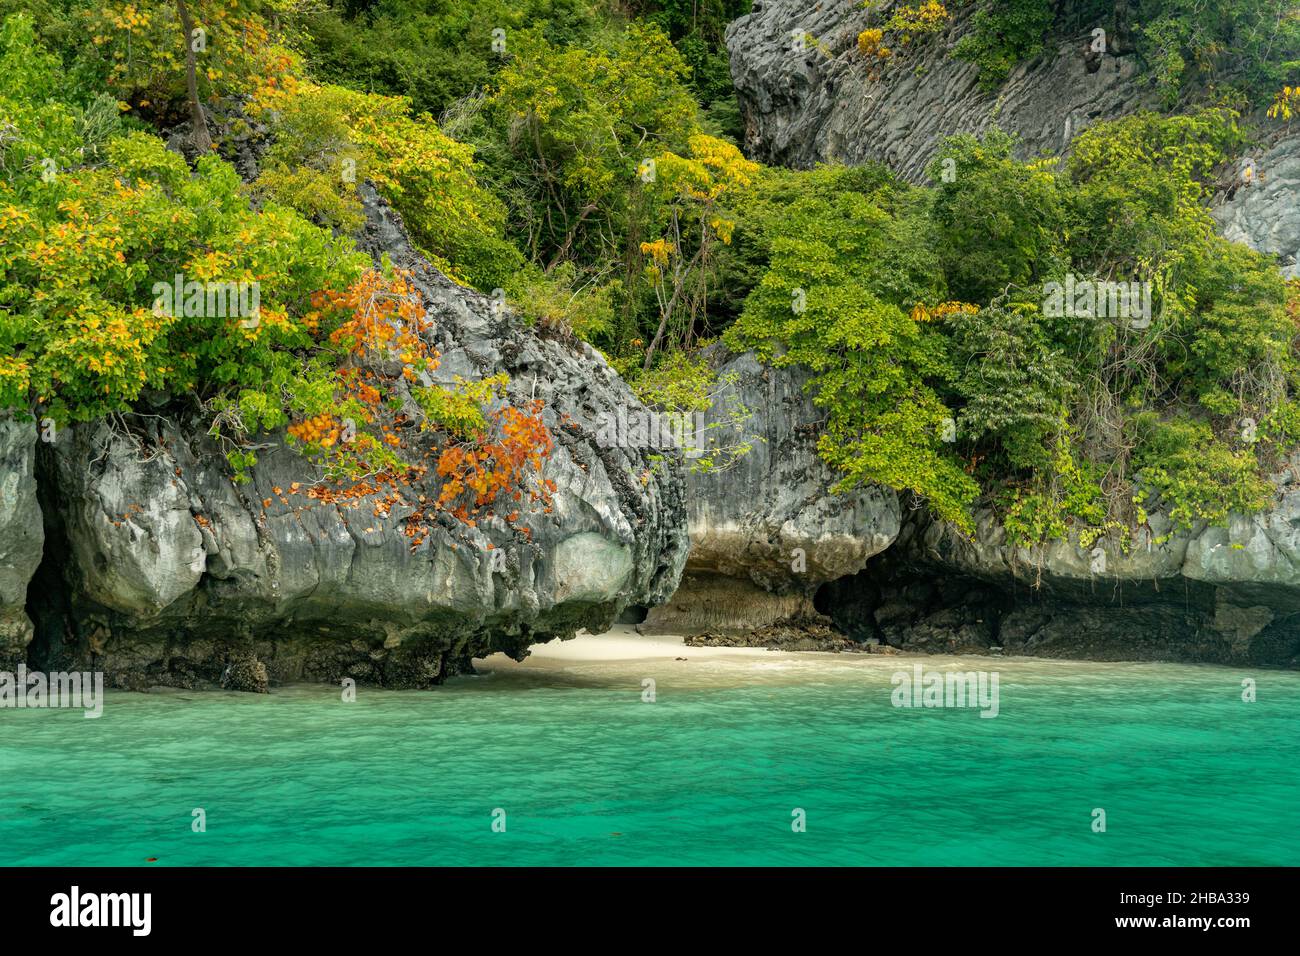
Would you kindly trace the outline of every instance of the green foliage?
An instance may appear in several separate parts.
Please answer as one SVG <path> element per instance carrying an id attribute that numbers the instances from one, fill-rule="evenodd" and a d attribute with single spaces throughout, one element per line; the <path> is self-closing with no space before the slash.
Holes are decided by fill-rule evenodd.
<path id="1" fill-rule="evenodd" d="M 707 132 L 730 138 L 738 143 L 743 137 L 743 128 L 730 75 L 729 55 L 724 42 L 724 31 L 729 22 L 750 12 L 752 0 L 637 0 L 629 5 L 639 19 L 656 25 L 671 38 L 689 69 L 687 84 L 691 92 L 704 109 L 712 126 Z"/>
<path id="2" fill-rule="evenodd" d="M 1146 112 L 1089 129 L 1077 139 L 1069 164 L 1072 259 L 1090 271 L 1148 278 L 1153 282 L 1158 323 L 1148 367 L 1159 377 L 1144 384 L 1146 400 L 1172 388 L 1216 415 L 1256 415 L 1281 399 L 1294 362 L 1294 326 L 1284 313 L 1286 289 L 1272 261 L 1218 237 L 1205 206 L 1213 171 L 1241 143 L 1235 112 L 1213 108 L 1196 114 L 1163 118 Z"/>
<path id="3" fill-rule="evenodd" d="M 406 99 L 361 93 L 341 87 L 303 83 L 283 92 L 263 94 L 259 108 L 279 114 L 278 130 L 283 136 L 271 152 L 268 174 L 257 183 L 265 192 L 325 224 L 354 229 L 361 217 L 354 184 L 367 175 L 400 212 L 415 242 L 450 275 L 481 289 L 504 288 L 523 263 L 516 247 L 504 237 L 506 209 L 480 181 L 473 148 L 446 135 L 429 115 L 412 116 Z M 341 173 L 348 158 L 357 163 L 351 180 Z"/>
<path id="4" fill-rule="evenodd" d="M 262 162 L 256 188 L 273 199 L 296 210 L 319 224 L 355 234 L 364 221 L 360 200 L 356 195 L 355 184 L 364 180 L 367 174 L 367 157 L 354 143 L 345 107 L 352 94 L 339 88 L 324 87 L 281 98 L 276 116 L 275 141 Z"/>
<path id="5" fill-rule="evenodd" d="M 471 4 L 452 0 L 382 0 L 362 5 L 339 0 L 302 6 L 296 15 L 302 47 L 318 79 L 359 90 L 410 98 L 414 112 L 439 116 L 457 100 L 489 85 L 513 48 L 515 32 L 526 29 L 539 30 L 548 41 L 561 46 L 585 40 L 602 24 L 605 4 L 596 0 L 477 0 Z M 505 56 L 493 51 L 494 30 L 504 30 Z"/>
<path id="6" fill-rule="evenodd" d="M 751 451 L 755 442 L 765 440 L 749 432 L 751 414 L 736 392 L 740 376 L 734 372 L 719 376 L 710 363 L 705 351 L 692 353 L 677 351 L 667 353 L 650 369 L 628 369 L 629 384 L 641 402 L 680 423 L 686 446 L 688 467 L 694 473 L 716 473 L 730 468 Z"/>
<path id="7" fill-rule="evenodd" d="M 1227 0 L 1210 5 L 1189 0 L 1137 0 L 1134 13 L 1140 48 L 1157 86 L 1167 105 L 1173 106 L 1193 85 L 1203 87 L 1217 86 L 1234 88 L 1256 104 L 1268 100 L 1286 79 L 1300 77 L 1300 19 L 1291 0 Z"/>
<path id="8" fill-rule="evenodd" d="M 689 347 L 696 329 L 707 325 L 710 284 L 716 252 L 732 243 L 734 224 L 722 208 L 728 200 L 752 188 L 760 169 L 730 143 L 700 133 L 689 137 L 687 156 L 666 152 L 654 157 L 655 175 L 645 191 L 654 214 L 649 223 L 657 237 L 641 243 L 638 250 L 646 258 L 642 278 L 653 292 L 659 318 L 642 367 L 649 368 L 659 347 L 677 342 Z"/>
<path id="9" fill-rule="evenodd" d="M 1170 376 L 1178 378 L 1181 392 L 1218 416 L 1262 415 L 1285 398 L 1288 380 L 1294 381 L 1297 373 L 1296 348 L 1297 327 L 1284 311 L 1285 286 L 1272 261 L 1245 248 L 1216 239 L 1188 270 L 1195 285 L 1198 309 L 1176 325 L 1187 349 L 1166 348 Z"/>
<path id="10" fill-rule="evenodd" d="M 1134 461 L 1141 471 L 1141 487 L 1150 508 L 1157 504 L 1169 514 L 1176 527 L 1185 528 L 1202 521 L 1215 524 L 1224 524 L 1230 512 L 1252 513 L 1267 505 L 1271 495 L 1271 485 L 1259 476 L 1255 454 L 1249 447 L 1234 449 L 1217 439 L 1208 423 L 1181 417 L 1161 422 L 1152 412 L 1136 418 L 1133 425 L 1137 441 Z"/>
<path id="11" fill-rule="evenodd" d="M 529 321 L 537 323 L 543 328 L 573 334 L 588 342 L 599 342 L 606 339 L 614 326 L 614 299 L 622 287 L 617 280 L 598 286 L 598 275 L 582 280 L 574 263 L 565 260 L 547 274 L 535 266 L 523 271 L 508 288 L 511 304 Z"/>
<path id="12" fill-rule="evenodd" d="M 896 7 L 883 28 L 898 35 L 900 44 L 907 45 L 917 38 L 942 31 L 948 22 L 950 15 L 946 7 L 937 0 L 926 0 L 915 7 L 907 6 Z"/>
<path id="13" fill-rule="evenodd" d="M 1258 436 L 1260 440 L 1275 449 L 1288 451 L 1300 444 L 1300 403 L 1289 398 L 1281 401 L 1273 408 L 1267 411 L 1263 420 L 1258 423 Z"/>
<path id="14" fill-rule="evenodd" d="M 815 196 L 797 199 L 788 207 L 772 242 L 769 268 L 725 338 L 732 349 L 753 348 L 762 360 L 777 366 L 803 366 L 813 373 L 814 402 L 829 415 L 818 449 L 825 459 L 844 473 L 840 488 L 872 482 L 919 495 L 940 515 L 969 529 L 968 508 L 979 488 L 944 448 L 941 433 L 951 414 L 930 383 L 948 373 L 942 337 L 930 324 L 913 320 L 908 311 L 920 289 L 899 270 L 899 264 L 924 258 L 923 237 L 899 231 L 897 221 L 860 193 L 846 193 L 827 199 Z"/>
<path id="15" fill-rule="evenodd" d="M 956 419 L 957 435 L 965 444 L 975 440 L 999 448 L 1006 459 L 1001 465 L 1013 471 L 1052 471 L 1051 447 L 1067 416 L 1079 384 L 1072 377 L 1072 369 L 1047 319 L 1034 310 L 989 306 L 974 313 L 956 312 L 947 319 L 954 366 L 951 387 L 964 403 Z"/>
<path id="16" fill-rule="evenodd" d="M 201 102 L 233 93 L 248 94 L 265 84 L 275 85 L 294 62 L 274 25 L 296 5 L 296 0 L 186 0 L 193 28 L 202 31 L 198 38 L 187 37 L 177 0 L 137 0 L 131 3 L 98 3 L 90 1 L 73 5 L 75 15 L 87 31 L 98 62 L 95 69 L 113 95 L 151 116 L 181 115 L 181 104 L 187 97 L 187 62 L 193 53 L 196 89 Z"/>
<path id="17" fill-rule="evenodd" d="M 101 94 L 83 106 L 74 104 L 62 81 L 62 65 L 59 59 L 39 46 L 31 17 L 17 14 L 0 24 L 0 73 L 5 79 L 0 91 L 0 177 L 13 188 L 24 191 L 42 182 L 44 176 L 100 159 L 106 141 L 120 129 L 115 101 Z"/>
<path id="18" fill-rule="evenodd" d="M 421 429 L 436 427 L 465 442 L 483 433 L 488 424 L 482 407 L 490 401 L 502 397 L 508 378 L 502 374 L 470 383 L 458 376 L 454 379 L 455 387 L 451 388 L 436 384 L 412 389 L 412 396 L 426 416 Z"/>
<path id="19" fill-rule="evenodd" d="M 1046 0 L 978 0 L 977 10 L 973 18 L 971 31 L 960 39 L 952 51 L 955 56 L 973 63 L 980 68 L 979 79 L 982 88 L 989 91 L 1001 84 L 1018 63 L 1035 55 L 1042 49 L 1044 38 L 1053 21 L 1052 5 Z"/>
<path id="20" fill-rule="evenodd" d="M 965 135 L 949 138 L 928 170 L 936 185 L 932 218 L 938 234 L 938 246 L 951 296 L 966 302 L 987 302 L 1013 288 L 1039 281 L 1058 269 L 1062 261 L 1063 207 L 1056 178 L 1048 166 L 1027 166 L 1012 159 L 1013 139 L 995 127 L 980 140 Z"/>
<path id="21" fill-rule="evenodd" d="M 1118 522 L 1108 520 L 1108 502 L 1100 484 L 1104 470 L 1096 463 L 1077 457 L 1069 426 L 1062 422 L 1049 447 L 1049 460 L 1036 480 L 1027 488 L 1017 489 L 1005 503 L 1004 527 L 1009 540 L 1018 546 L 1029 547 L 1048 541 L 1072 538 L 1079 546 L 1088 549 L 1102 534 L 1115 533 L 1122 546 L 1128 542 L 1127 528 Z"/>
<path id="22" fill-rule="evenodd" d="M 505 132 L 496 174 L 514 200 L 514 212 L 533 258 L 547 263 L 568 255 L 582 262 L 621 257 L 627 248 L 618 238 L 630 235 L 640 194 L 635 188 L 639 164 L 665 150 L 684 152 L 688 138 L 696 129 L 696 105 L 681 82 L 688 69 L 665 35 L 655 29 L 631 24 L 625 31 L 600 35 L 587 48 L 557 47 L 539 35 L 519 35 L 510 64 L 501 71 L 489 108 L 497 129 Z"/>
<path id="23" fill-rule="evenodd" d="M 802 197 L 828 201 L 845 192 L 859 193 L 895 215 L 896 228 L 905 233 L 928 232 L 924 193 L 901 185 L 891 171 L 881 164 L 870 163 L 856 167 L 824 166 L 798 171 L 775 167 L 761 167 L 753 187 L 734 195 L 728 203 L 728 217 L 734 220 L 732 244 L 716 258 L 714 313 L 724 326 L 736 318 L 747 295 L 763 277 L 770 260 L 772 240 L 777 236 L 790 206 Z M 899 275 L 916 286 L 916 299 L 937 300 L 942 292 L 937 259 L 925 245 L 911 243 L 895 251 L 899 256 Z"/>
<path id="24" fill-rule="evenodd" d="M 1045 0 L 979 0 L 970 31 L 957 42 L 952 54 L 980 66 L 980 86 L 990 91 L 1005 81 L 1014 66 L 1042 52 L 1045 39 L 1067 37 L 1083 27 L 1107 29 L 1110 51 L 1131 54 L 1134 46 L 1166 106 L 1173 107 L 1195 90 L 1234 90 L 1255 106 L 1270 100 L 1285 81 L 1300 78 L 1300 23 L 1292 0 L 1231 0 L 1210 4 L 1195 0 L 1134 0 L 1121 6 L 1094 1 L 1060 6 Z"/>
<path id="25" fill-rule="evenodd" d="M 717 384 L 717 375 L 702 355 L 691 356 L 679 350 L 667 354 L 661 362 L 651 369 L 637 374 L 630 384 L 639 399 L 645 404 L 662 409 L 691 412 L 707 411 L 711 404 L 711 397 Z"/>
<path id="26" fill-rule="evenodd" d="M 7 405 L 42 409 L 58 421 L 84 420 L 131 409 L 146 387 L 163 394 L 235 398 L 239 416 L 266 428 L 288 421 L 284 411 L 252 396 L 281 394 L 302 371 L 300 351 L 313 343 L 306 318 L 312 293 L 329 285 L 346 284 L 364 261 L 346 240 L 335 239 L 287 209 L 269 203 L 261 212 L 250 210 L 235 169 L 215 157 L 204 157 L 193 172 L 157 138 L 137 132 L 100 142 L 101 128 L 77 120 L 85 114 L 52 98 L 47 59 L 35 45 L 29 23 L 12 17 L 0 31 L 0 57 L 22 81 L 7 88 L 3 109 L 16 129 L 4 153 L 8 176 L 0 186 L 0 394 Z M 177 274 L 195 282 L 256 282 L 260 290 L 260 318 L 251 328 L 229 314 L 164 306 L 158 290 L 172 289 Z M 47 150 L 59 161 L 52 178 L 31 158 Z"/>
<path id="27" fill-rule="evenodd" d="M 1176 268 L 1181 250 L 1209 241 L 1213 234 L 1213 222 L 1203 204 L 1212 172 L 1241 142 L 1235 113 L 1220 107 L 1185 116 L 1163 117 L 1146 111 L 1091 127 L 1076 138 L 1066 170 L 1075 187 L 1070 204 L 1072 221 L 1071 243 L 1076 261 L 1090 268 L 1113 264 L 1123 274 Z"/>
<path id="28" fill-rule="evenodd" d="M 1018 544 L 1068 536 L 1088 546 L 1103 534 L 1124 543 L 1142 511 L 1133 507 L 1133 478 L 1168 493 L 1179 515 L 1221 519 L 1227 508 L 1259 508 L 1255 456 L 1202 442 L 1190 444 L 1216 462 L 1212 479 L 1198 485 L 1180 472 L 1183 459 L 1159 463 L 1170 444 L 1133 446 L 1134 421 L 1172 399 L 1230 424 L 1250 417 L 1271 443 L 1298 426 L 1284 410 L 1295 381 L 1296 318 L 1285 310 L 1287 291 L 1271 260 L 1216 237 L 1204 204 L 1213 171 L 1240 142 L 1234 113 L 1211 110 L 1167 119 L 1145 113 L 1092 127 L 1076 141 L 1067 167 L 1013 159 L 1012 140 L 994 129 L 981 140 L 955 136 L 941 148 L 930 170 L 936 185 L 927 195 L 871 172 L 762 172 L 752 193 L 737 201 L 732 257 L 721 276 L 751 290 L 727 342 L 734 348 L 753 347 L 768 362 L 808 367 L 819 405 L 827 410 L 822 455 L 853 481 L 877 482 L 925 497 L 937 513 L 968 528 L 967 509 L 979 493 L 997 493 L 1008 533 Z M 1044 283 L 1070 274 L 1150 280 L 1155 290 L 1150 333 L 1090 314 L 1046 315 Z M 947 418 L 956 425 L 955 442 L 939 441 Z"/>
<path id="29" fill-rule="evenodd" d="M 1003 132 L 950 138 L 931 161 L 932 188 L 906 186 L 882 166 L 764 169 L 743 156 L 722 31 L 748 0 L 533 0 L 460 4 L 442 0 L 189 0 L 213 43 L 197 78 L 203 102 L 267 118 L 275 136 L 252 185 L 214 155 L 191 167 L 143 128 L 184 119 L 184 55 L 171 2 L 98 5 L 86 0 L 0 0 L 0 13 L 24 12 L 0 30 L 0 405 L 84 420 L 158 401 L 201 403 L 237 474 L 253 463 L 248 437 L 293 422 L 292 439 L 319 452 L 335 441 L 339 414 L 367 421 L 395 399 L 345 388 L 331 331 L 365 260 L 344 237 L 363 223 L 356 185 L 367 178 L 396 206 L 419 247 L 451 277 L 486 291 L 504 288 L 514 309 L 546 332 L 600 344 L 645 403 L 670 413 L 710 412 L 710 443 L 693 468 L 725 468 L 753 445 L 731 380 L 719 379 L 698 347 L 714 334 L 776 366 L 801 366 L 824 419 L 818 451 L 843 476 L 839 488 L 874 482 L 922 499 L 940 516 L 969 531 L 977 499 L 997 505 L 1012 542 L 1119 540 L 1158 506 L 1184 526 L 1262 507 L 1269 490 L 1261 475 L 1300 440 L 1300 292 L 1282 282 L 1273 260 L 1218 238 L 1206 205 L 1221 170 L 1246 141 L 1236 113 L 1222 105 L 1168 117 L 1146 112 L 1091 126 L 1073 142 L 1068 161 L 1020 160 Z M 1062 8 L 1042 0 L 978 0 L 971 31 L 956 45 L 989 89 L 1048 42 L 1100 23 L 1122 51 L 1130 39 L 1171 104 L 1214 84 L 1213 103 L 1257 103 L 1298 78 L 1300 24 L 1281 0 L 1232 0 L 1213 8 L 1183 0 L 1134 0 L 1125 11 L 1095 0 Z M 491 429 L 503 382 L 411 386 L 424 425 L 471 445 Z M 1045 282 L 1067 279 L 1150 282 L 1150 326 L 1045 309 Z M 155 287 L 179 274 L 207 282 L 259 282 L 260 323 L 154 309 Z M 948 11 L 937 3 L 895 8 L 883 27 L 894 50 L 944 27 Z M 399 461 L 380 427 L 364 459 L 328 466 L 383 468 Z"/>

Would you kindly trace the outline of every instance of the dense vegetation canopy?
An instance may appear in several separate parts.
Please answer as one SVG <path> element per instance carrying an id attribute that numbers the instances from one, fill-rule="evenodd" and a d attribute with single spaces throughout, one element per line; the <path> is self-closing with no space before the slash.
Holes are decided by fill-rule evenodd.
<path id="1" fill-rule="evenodd" d="M 433 467 L 446 483 L 439 505 L 468 520 L 503 494 L 517 501 L 551 443 L 533 407 L 506 407 L 503 381 L 433 385 L 438 359 L 419 334 L 425 322 L 403 274 L 373 267 L 351 240 L 364 221 L 358 186 L 369 180 L 401 213 L 417 245 L 453 280 L 503 299 L 546 334 L 588 340 L 655 406 L 695 410 L 727 390 L 710 367 L 710 342 L 809 369 L 821 423 L 819 450 L 843 481 L 888 485 L 969 531 L 977 504 L 994 506 L 1014 540 L 1128 538 L 1156 507 L 1184 525 L 1264 506 L 1268 471 L 1300 438 L 1299 293 L 1269 258 L 1217 237 L 1206 203 L 1263 122 L 1286 123 L 1300 106 L 1300 20 L 1295 3 L 1278 0 L 1075 2 L 1004 0 L 886 5 L 854 47 L 878 79 L 924 44 L 947 43 L 993 87 L 1053 38 L 1100 24 L 1118 49 L 1132 49 L 1165 109 L 1088 127 L 1063 160 L 1022 157 L 1006 133 L 951 137 L 931 160 L 929 186 L 908 185 L 882 166 L 770 169 L 745 157 L 722 33 L 746 0 L 481 0 L 138 0 L 0 0 L 0 404 L 63 424 L 186 404 L 207 417 L 238 476 L 254 462 L 258 437 L 281 429 L 332 476 L 361 478 L 410 468 L 400 436 L 413 421 L 441 437 Z M 176 278 L 259 289 L 257 318 L 158 305 L 158 289 Z M 346 420 L 361 433 L 340 441 Z"/>

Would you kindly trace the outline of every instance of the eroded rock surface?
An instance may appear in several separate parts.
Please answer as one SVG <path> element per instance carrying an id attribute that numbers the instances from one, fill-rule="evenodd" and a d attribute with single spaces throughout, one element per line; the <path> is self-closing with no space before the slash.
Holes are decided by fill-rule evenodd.
<path id="1" fill-rule="evenodd" d="M 1030 550 L 1009 547 L 995 517 L 983 512 L 971 540 L 911 510 L 895 542 L 860 572 L 837 576 L 827 567 L 813 609 L 829 612 L 844 632 L 915 650 L 976 653 L 992 649 L 1059 656 L 1296 664 L 1300 657 L 1300 498 L 1291 469 L 1275 477 L 1278 491 L 1273 509 L 1254 517 L 1234 516 L 1226 528 L 1200 527 L 1173 534 L 1166 520 L 1155 514 L 1128 552 L 1082 549 L 1067 541 Z M 982 132 L 995 124 L 1019 137 L 1021 158 L 1064 154 L 1072 136 L 1094 123 L 1158 107 L 1133 55 L 1131 38 L 1111 29 L 1106 54 L 1090 51 L 1092 24 L 1072 21 L 1072 5 L 1059 6 L 1053 36 L 1042 54 L 1017 66 L 998 90 L 981 91 L 976 66 L 948 55 L 956 39 L 971 30 L 972 5 L 956 8 L 942 33 L 912 42 L 885 64 L 872 64 L 857 48 L 857 36 L 867 26 L 880 26 L 901 3 L 888 0 L 869 11 L 856 0 L 760 0 L 726 32 L 732 73 L 746 127 L 747 148 L 756 159 L 801 168 L 821 162 L 885 162 L 911 182 L 925 182 L 925 169 L 946 136 Z M 1213 211 L 1225 237 L 1277 256 L 1284 273 L 1295 276 L 1300 249 L 1300 138 L 1258 117 L 1259 146 L 1246 157 L 1254 164 L 1248 181 L 1225 169 L 1229 183 L 1216 199 Z M 691 481 L 704 503 L 692 503 L 692 534 L 697 550 L 684 581 L 720 602 L 738 590 L 718 591 L 721 580 L 752 580 L 756 627 L 807 609 L 806 594 L 768 576 L 771 558 L 752 556 L 742 543 L 705 531 L 727 523 L 706 517 L 712 504 L 754 500 L 749 484 L 721 476 L 713 488 Z M 741 617 L 744 600 L 732 597 L 731 625 Z M 810 475 L 811 441 L 796 471 Z M 828 507 L 813 496 L 806 505 L 814 516 Z M 855 529 L 849 522 L 834 531 L 851 539 Z M 869 538 L 877 530 L 869 521 L 856 529 Z M 697 565 L 710 572 L 695 585 Z"/>
<path id="2" fill-rule="evenodd" d="M 33 632 L 26 610 L 29 583 L 40 562 L 44 540 L 41 511 L 38 503 L 34 469 L 38 433 L 35 421 L 0 416 L 0 669 L 9 670 L 24 660 Z"/>
<path id="3" fill-rule="evenodd" d="M 265 690 L 270 682 L 351 679 L 393 686 L 428 686 L 466 668 L 471 657 L 501 650 L 522 658 L 530 644 L 608 627 L 626 606 L 662 602 L 675 588 L 687 555 L 687 530 L 680 455 L 656 464 L 644 450 L 601 447 L 596 440 L 597 417 L 622 405 L 641 406 L 599 355 L 581 343 L 540 335 L 507 313 L 495 314 L 490 299 L 448 281 L 412 249 L 399 219 L 368 187 L 362 190 L 369 218 L 363 246 L 412 271 L 443 359 L 435 377 L 447 382 L 509 372 L 512 404 L 541 398 L 556 447 L 543 472 L 556 486 L 551 510 L 519 508 L 527 534 L 512 529 L 500 514 L 469 526 L 445 514 L 424 513 L 429 531 L 417 545 L 405 532 L 422 492 L 433 501 L 441 481 L 432 474 L 394 503 L 387 487 L 354 502 L 324 502 L 308 495 L 322 475 L 280 440 L 270 441 L 244 484 L 235 482 L 221 452 L 199 421 L 166 415 L 78 426 L 62 431 L 42 462 L 41 475 L 51 491 L 51 541 L 37 585 L 67 594 L 66 606 L 50 608 L 32 655 L 49 669 L 102 668 L 113 686 L 214 684 L 239 690 Z M 6 602 L 12 588 L 0 577 Z"/>
<path id="4" fill-rule="evenodd" d="M 1255 516 L 1232 515 L 1226 527 L 1201 524 L 1177 531 L 1158 513 L 1136 534 L 1129 551 L 1102 540 L 1084 549 L 1075 541 L 1056 541 L 1034 548 L 1012 547 L 992 513 L 981 512 L 973 538 L 919 513 L 906 523 L 893 550 L 870 564 L 864 573 L 828 584 L 817 600 L 843 631 L 904 649 L 948 653 L 1004 653 L 1100 660 L 1159 660 L 1300 666 L 1300 484 L 1296 463 L 1273 477 L 1276 489 L 1273 507 Z"/>
<path id="5" fill-rule="evenodd" d="M 1234 186 L 1212 210 L 1223 236 L 1232 241 L 1241 242 L 1259 251 L 1278 256 L 1284 275 L 1300 278 L 1300 139 L 1300 135 L 1278 135 L 1262 148 L 1242 158 L 1238 163 Z"/>
<path id="6" fill-rule="evenodd" d="M 970 31 L 971 4 L 956 8 L 944 32 L 914 41 L 883 66 L 875 67 L 857 50 L 857 35 L 869 26 L 880 26 L 902 2 L 886 0 L 867 11 L 859 0 L 827 0 L 818 4 L 793 0 L 759 0 L 751 14 L 733 21 L 726 33 L 732 76 L 746 126 L 746 144 L 753 158 L 801 169 L 832 160 L 854 165 L 869 160 L 885 162 L 911 182 L 924 182 L 924 171 L 944 138 L 959 133 L 979 134 L 994 124 L 1020 137 L 1022 158 L 1062 154 L 1072 136 L 1096 121 L 1119 117 L 1151 104 L 1149 84 L 1141 81 L 1134 57 L 1125 54 L 1123 38 L 1112 38 L 1108 53 L 1098 56 L 1090 51 L 1092 24 L 1067 27 L 1068 38 L 1049 42 L 1046 52 L 1016 67 L 998 90 L 981 91 L 977 66 L 947 55 L 956 39 Z M 796 50 L 795 33 L 813 37 Z"/>
<path id="7" fill-rule="evenodd" d="M 691 550 L 681 587 L 667 604 L 651 609 L 643 630 L 689 634 L 714 629 L 759 627 L 812 614 L 812 598 L 820 584 L 860 571 L 870 557 L 886 549 L 898 533 L 901 512 L 894 492 L 872 487 L 841 494 L 829 493 L 837 477 L 818 457 L 815 446 L 817 427 L 823 416 L 802 388 L 808 378 L 803 372 L 766 368 L 750 354 L 732 355 L 718 349 L 712 354 L 722 380 L 734 375 L 734 384 L 724 388 L 706 417 L 706 425 L 724 419 L 734 396 L 752 416 L 734 437 L 754 438 L 752 449 L 727 470 L 690 473 L 688 501 Z"/>

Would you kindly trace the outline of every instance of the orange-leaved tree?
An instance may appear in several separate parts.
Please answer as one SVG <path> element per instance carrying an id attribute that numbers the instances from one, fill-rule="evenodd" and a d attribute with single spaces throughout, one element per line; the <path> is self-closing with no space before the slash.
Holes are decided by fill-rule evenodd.
<path id="1" fill-rule="evenodd" d="M 504 373 L 471 383 L 457 377 L 447 384 L 433 380 L 441 355 L 428 344 L 433 328 L 409 273 L 368 271 L 344 292 L 325 290 L 313 301 L 323 323 L 336 323 L 322 344 L 337 355 L 333 388 L 302 404 L 298 418 L 288 429 L 291 439 L 323 465 L 334 486 L 318 485 L 307 492 L 311 497 L 338 502 L 378 496 L 374 515 L 384 518 L 398 504 L 413 509 L 405 522 L 412 549 L 425 540 L 429 512 L 446 511 L 472 528 L 481 517 L 498 514 L 527 537 L 531 531 L 517 524 L 521 509 L 538 503 L 548 513 L 555 484 L 541 474 L 555 443 L 542 417 L 543 404 L 535 399 L 521 407 L 508 405 Z M 431 467 L 441 484 L 436 496 L 421 492 Z"/>

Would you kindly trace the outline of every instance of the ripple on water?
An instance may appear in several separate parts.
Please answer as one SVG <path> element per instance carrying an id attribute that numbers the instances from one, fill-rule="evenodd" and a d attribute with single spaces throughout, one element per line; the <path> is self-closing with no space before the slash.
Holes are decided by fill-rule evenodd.
<path id="1" fill-rule="evenodd" d="M 1300 673 L 1157 664 L 1100 664 L 1008 659 L 925 658 L 925 668 L 999 671 L 999 717 L 983 720 L 975 710 L 901 709 L 890 706 L 891 675 L 916 659 L 747 656 L 687 660 L 601 661 L 507 670 L 498 667 L 425 693 L 362 689 L 348 705 L 332 687 L 289 687 L 267 696 L 179 693 L 109 694 L 102 719 L 86 721 L 79 712 L 0 710 L 0 862 L 8 864 L 142 864 L 150 856 L 163 865 L 426 864 L 554 864 L 1179 865 L 1300 863 Z M 1241 702 L 1242 678 L 1258 681 L 1258 702 Z M 1093 809 L 1106 810 L 1107 832 L 1091 832 Z M 206 812 L 207 833 L 190 831 L 195 807 Z M 643 704 L 641 680 L 655 679 L 656 701 Z M 790 829 L 794 809 L 806 812 L 807 832 Z M 506 833 L 492 832 L 492 813 L 506 811 Z"/>

